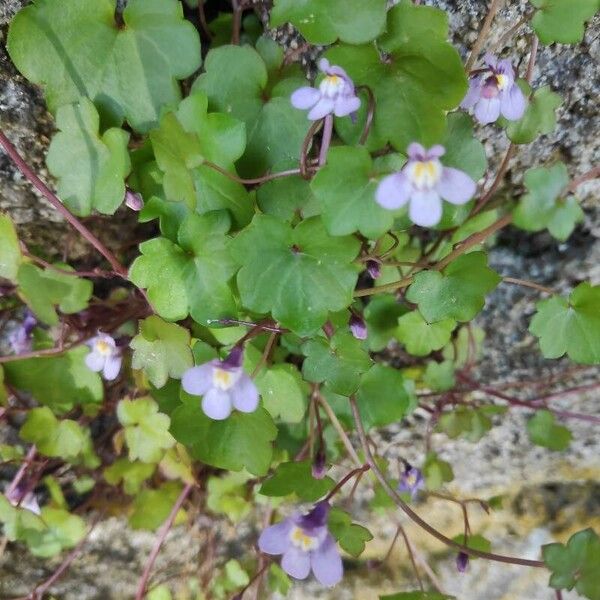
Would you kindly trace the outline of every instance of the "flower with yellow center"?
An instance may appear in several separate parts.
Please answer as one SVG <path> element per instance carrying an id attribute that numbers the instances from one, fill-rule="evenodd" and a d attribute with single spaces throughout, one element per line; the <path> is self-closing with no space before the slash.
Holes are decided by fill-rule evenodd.
<path id="1" fill-rule="evenodd" d="M 407 174 L 416 188 L 421 189 L 432 189 L 438 182 L 442 173 L 442 166 L 438 159 L 433 160 L 419 161 L 411 162 L 407 167 Z"/>
<path id="2" fill-rule="evenodd" d="M 290 533 L 290 539 L 293 545 L 301 549 L 305 552 L 317 549 L 319 547 L 320 543 L 318 538 L 306 534 L 304 530 L 297 526 L 295 526 Z"/>

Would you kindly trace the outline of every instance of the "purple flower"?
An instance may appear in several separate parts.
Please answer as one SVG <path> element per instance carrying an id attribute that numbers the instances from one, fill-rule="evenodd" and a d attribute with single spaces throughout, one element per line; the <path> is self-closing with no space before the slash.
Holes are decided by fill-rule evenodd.
<path id="1" fill-rule="evenodd" d="M 306 515 L 296 514 L 276 524 L 266 528 L 261 534 L 258 541 L 259 548 L 263 553 L 274 555 L 283 555 L 281 563 L 282 569 L 291 576 L 297 579 L 304 579 L 309 575 L 311 568 L 317 580 L 324 586 L 331 587 L 337 584 L 343 576 L 343 567 L 341 558 L 335 542 L 327 527 L 327 519 L 330 508 L 328 502 L 320 502 Z"/>
<path id="2" fill-rule="evenodd" d="M 515 81 L 515 73 L 510 60 L 499 60 L 494 56 L 488 53 L 484 58 L 486 68 L 478 71 L 470 78 L 469 89 L 461 104 L 462 108 L 469 109 L 474 107 L 474 114 L 478 121 L 483 124 L 495 122 L 501 114 L 508 120 L 518 120 L 523 116 L 527 102 L 523 93 Z"/>
<path id="3" fill-rule="evenodd" d="M 439 159 L 445 152 L 444 146 L 437 145 L 427 150 L 418 143 L 411 143 L 408 148 L 409 159 L 402 170 L 386 177 L 380 182 L 376 192 L 376 202 L 386 209 L 395 210 L 409 203 L 409 216 L 412 222 L 423 227 L 430 227 L 438 224 L 442 216 L 442 198 L 455 205 L 460 205 L 469 201 L 475 193 L 476 183 L 465 173 L 457 169 L 443 166 Z"/>
<path id="4" fill-rule="evenodd" d="M 366 264 L 368 273 L 371 278 L 375 280 L 380 276 L 381 272 L 381 266 L 379 262 L 372 260 L 368 260 Z"/>
<path id="5" fill-rule="evenodd" d="M 363 340 L 367 338 L 368 333 L 366 324 L 363 318 L 359 314 L 352 313 L 349 320 L 349 327 L 352 334 L 356 339 Z"/>
<path id="6" fill-rule="evenodd" d="M 311 468 L 312 476 L 316 479 L 322 479 L 326 476 L 327 470 L 326 458 L 326 454 L 322 444 L 320 444 L 318 449 L 313 459 Z"/>
<path id="7" fill-rule="evenodd" d="M 340 117 L 346 116 L 356 112 L 360 108 L 361 101 L 356 95 L 354 85 L 344 69 L 338 66 L 331 65 L 327 59 L 323 58 L 318 63 L 319 68 L 325 75 L 318 88 L 308 87 L 301 87 L 292 93 L 291 102 L 295 108 L 304 110 L 311 109 L 308 114 L 308 119 L 316 121 L 330 114 Z"/>
<path id="8" fill-rule="evenodd" d="M 258 391 L 252 379 L 243 371 L 242 364 L 243 349 L 236 346 L 225 360 L 214 360 L 187 370 L 182 377 L 182 386 L 185 391 L 193 395 L 203 396 L 202 409 L 209 418 L 216 420 L 224 420 L 229 416 L 234 408 L 242 412 L 250 413 L 255 411 L 258 406 L 259 398 Z"/>
<path id="9" fill-rule="evenodd" d="M 424 488 L 424 479 L 421 470 L 408 464 L 407 464 L 398 484 L 398 491 L 410 493 L 412 501 L 414 501 L 417 495 L 419 490 Z"/>
<path id="10" fill-rule="evenodd" d="M 125 203 L 127 207 L 136 212 L 141 210 L 144 206 L 144 202 L 142 196 L 138 193 L 131 190 L 127 187 L 125 195 Z"/>
<path id="11" fill-rule="evenodd" d="M 32 348 L 32 335 L 33 330 L 37 324 L 37 320 L 33 314 L 28 311 L 21 325 L 9 335 L 9 342 L 14 353 L 17 354 L 21 354 L 31 352 Z"/>
<path id="12" fill-rule="evenodd" d="M 89 354 L 85 357 L 85 362 L 89 369 L 96 372 L 102 372 L 103 377 L 108 381 L 114 380 L 120 372 L 122 361 L 121 351 L 117 346 L 114 339 L 108 334 L 100 333 L 85 343 L 92 349 Z"/>
<path id="13" fill-rule="evenodd" d="M 5 495 L 10 504 L 15 507 L 20 507 L 29 511 L 37 515 L 41 515 L 41 510 L 36 497 L 32 491 L 26 491 L 23 485 L 17 485 L 16 487 L 8 490 Z"/>
<path id="14" fill-rule="evenodd" d="M 462 551 L 457 554 L 456 561 L 456 565 L 457 569 L 460 573 L 464 573 L 467 569 L 469 562 L 469 555 Z"/>

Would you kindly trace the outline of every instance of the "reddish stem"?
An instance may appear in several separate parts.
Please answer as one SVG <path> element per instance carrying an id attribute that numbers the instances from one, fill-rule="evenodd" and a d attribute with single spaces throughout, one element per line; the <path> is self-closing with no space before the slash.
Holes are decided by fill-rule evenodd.
<path id="1" fill-rule="evenodd" d="M 344 476 L 326 496 L 323 501 L 327 502 L 335 495 L 339 492 L 342 487 L 352 478 L 367 471 L 371 468 L 369 464 L 365 464 L 360 467 L 354 469 Z"/>

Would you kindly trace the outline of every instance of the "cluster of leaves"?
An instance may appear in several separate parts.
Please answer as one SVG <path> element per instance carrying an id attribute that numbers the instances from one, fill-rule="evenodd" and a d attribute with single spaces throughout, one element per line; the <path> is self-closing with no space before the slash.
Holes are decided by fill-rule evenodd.
<path id="1" fill-rule="evenodd" d="M 584 218 L 562 163 L 533 168 L 524 175 L 525 192 L 514 205 L 447 206 L 431 237 L 412 229 L 406 210 L 388 211 L 373 201 L 379 180 L 404 166 L 409 143 L 444 144 L 443 166 L 460 169 L 477 181 L 487 172 L 486 156 L 469 116 L 457 110 L 469 86 L 458 51 L 448 42 L 448 16 L 442 11 L 405 0 L 388 10 L 386 0 L 350 0 L 333 4 L 315 0 L 274 0 L 270 25 L 294 24 L 310 44 L 326 45 L 324 57 L 345 69 L 359 88 L 362 104 L 355 119 L 336 116 L 334 143 L 323 166 L 309 157 L 315 144 L 306 115 L 290 106 L 289 94 L 307 83 L 301 70 L 269 36 L 256 34 L 248 21 L 241 45 L 229 44 L 222 33 L 233 20 L 225 13 L 210 21 L 214 35 L 207 52 L 178 0 L 131 0 L 118 16 L 112 0 L 39 0 L 16 15 L 8 33 L 8 50 L 15 65 L 31 81 L 41 85 L 57 126 L 46 160 L 63 204 L 76 216 L 115 215 L 129 187 L 146 201 L 138 220 L 157 225 L 129 266 L 127 285 L 98 300 L 91 280 L 78 275 L 70 264 L 34 260 L 22 249 L 12 220 L 0 213 L 0 276 L 36 317 L 31 357 L 8 361 L 0 371 L 0 405 L 11 408 L 6 389 L 41 406 L 28 408 L 18 435 L 48 461 L 60 459 L 76 474 L 67 502 L 56 479 L 44 479 L 50 500 L 39 516 L 0 497 L 0 517 L 7 539 L 23 541 L 35 555 L 50 556 L 75 545 L 85 536 L 85 523 L 68 510 L 94 489 L 109 486 L 133 528 L 158 529 L 184 487 L 206 476 L 206 508 L 237 523 L 250 514 L 255 503 L 316 502 L 335 488 L 333 477 L 313 477 L 313 456 L 305 457 L 307 448 L 322 447 L 329 465 L 341 457 L 340 429 L 349 432 L 355 428 L 348 398 L 355 400 L 366 430 L 397 423 L 417 409 L 420 391 L 442 398 L 434 410 L 436 432 L 477 443 L 507 407 L 459 399 L 459 376 L 477 361 L 484 333 L 471 323 L 503 278 L 489 265 L 484 233 L 510 212 L 515 226 L 531 233 L 545 230 L 563 242 Z M 583 282 L 566 297 L 555 295 L 538 303 L 530 327 L 546 359 L 567 356 L 580 364 L 600 364 L 600 287 Z M 217 421 L 204 414 L 198 398 L 183 391 L 180 380 L 189 368 L 223 357 L 238 343 L 245 344 L 243 369 L 253 377 L 261 397 L 259 409 Z M 544 560 L 553 573 L 550 586 L 597 598 L 594 568 L 600 554 L 595 533 L 577 533 L 566 547 L 556 544 L 544 547 Z M 534 0 L 533 26 L 542 43 L 580 41 L 584 23 L 598 8 L 597 0 Z M 498 123 L 513 144 L 526 144 L 554 129 L 561 98 L 548 87 L 535 89 L 520 80 L 530 99 L 522 119 Z M 105 385 L 86 365 L 83 343 L 97 327 L 115 334 L 128 358 L 118 384 Z M 537 410 L 526 426 L 532 443 L 552 450 L 565 450 L 572 436 L 550 410 Z M 333 508 L 328 525 L 340 548 L 358 558 L 373 535 L 342 509 Z M 223 598 L 251 581 L 243 564 L 230 560 L 211 583 L 214 597 Z M 452 466 L 431 450 L 420 464 L 429 491 L 453 481 Z M 287 594 L 288 576 L 275 564 L 269 568 L 269 588 Z M 409 591 L 384 598 L 439 600 L 442 594 Z M 130 313 L 122 308 L 138 296 L 140 289 L 151 306 Z M 353 317 L 365 321 L 367 336 L 354 336 L 348 324 Z M 391 346 L 400 349 L 395 363 L 389 366 L 377 353 Z M 475 535 L 458 542 L 488 552 L 487 540 Z M 72 336 L 64 351 L 53 352 L 54 340 L 65 331 Z M 371 290 L 365 266 L 373 260 L 381 265 Z M 170 592 L 161 585 L 147 597 L 168 600 Z M 372 506 L 390 508 L 379 494 Z M 381 463 L 391 477 L 398 467 Z M 321 404 L 331 418 L 322 425 Z M 182 508 L 174 523 L 187 518 Z M 286 171 L 286 177 L 262 177 Z"/>

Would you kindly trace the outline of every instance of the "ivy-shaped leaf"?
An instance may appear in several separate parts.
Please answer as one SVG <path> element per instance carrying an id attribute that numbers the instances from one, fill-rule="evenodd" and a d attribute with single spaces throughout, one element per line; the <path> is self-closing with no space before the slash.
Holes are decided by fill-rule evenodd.
<path id="1" fill-rule="evenodd" d="M 44 270 L 30 263 L 23 263 L 19 269 L 17 279 L 19 286 L 19 292 L 23 299 L 38 319 L 49 325 L 58 325 L 59 319 L 56 310 L 57 306 L 62 313 L 69 314 L 76 313 L 86 308 L 93 291 L 93 285 L 91 281 L 74 276 L 67 275 L 51 269 Z M 63 270 L 73 270 L 70 266 L 57 262 L 54 266 Z"/>
<path id="2" fill-rule="evenodd" d="M 428 452 L 423 468 L 423 472 L 428 490 L 435 490 L 440 488 L 445 483 L 449 483 L 454 479 L 454 475 L 452 467 L 449 463 L 439 458 L 435 452 Z"/>
<path id="3" fill-rule="evenodd" d="M 573 44 L 583 41 L 585 22 L 593 17 L 600 8 L 599 0 L 530 0 L 531 4 L 537 8 L 531 23 L 541 42 L 545 44 L 556 42 L 567 44 Z"/>
<path id="4" fill-rule="evenodd" d="M 304 219 L 320 213 L 320 208 L 315 198 L 311 188 L 310 182 L 299 176 L 290 176 L 269 181 L 257 188 L 257 202 L 261 211 L 287 221 L 291 221 L 299 213 Z"/>
<path id="5" fill-rule="evenodd" d="M 407 412 L 409 407 L 409 397 L 405 387 L 404 378 L 398 370 L 388 366 L 376 364 L 362 377 L 357 394 L 357 402 L 365 428 L 385 426 L 401 420 Z"/>
<path id="6" fill-rule="evenodd" d="M 140 460 L 145 463 L 155 463 L 161 460 L 165 450 L 173 446 L 175 441 L 169 431 L 170 420 L 168 416 L 159 412 L 158 406 L 152 398 L 140 398 L 133 400 L 121 400 L 117 407 L 117 417 L 125 429 L 125 438 L 128 448 L 130 461 Z"/>
<path id="7" fill-rule="evenodd" d="M 328 50 L 325 55 L 331 62 L 346 69 L 356 85 L 368 85 L 374 93 L 377 107 L 367 145 L 370 150 L 381 148 L 389 141 L 397 150 L 404 151 L 411 142 L 418 141 L 428 146 L 443 141 L 446 124 L 446 111 L 456 107 L 462 100 L 467 90 L 467 81 L 458 52 L 448 41 L 448 15 L 443 11 L 430 7 L 413 5 L 409 2 L 403 2 L 388 11 L 387 32 L 380 38 L 379 47 L 388 54 L 384 59 L 374 45 L 354 46 L 341 45 Z M 337 119 L 336 127 L 343 140 L 349 144 L 357 143 L 363 129 L 367 113 L 367 103 L 364 97 L 356 126 L 347 119 Z"/>
<path id="8" fill-rule="evenodd" d="M 532 142 L 541 134 L 548 134 L 552 132 L 556 125 L 556 117 L 555 112 L 562 102 L 561 96 L 551 91 L 550 86 L 545 86 L 536 90 L 532 97 L 530 98 L 525 112 L 523 116 L 520 120 L 508 122 L 506 130 L 509 138 L 514 144 L 526 144 Z"/>
<path id="9" fill-rule="evenodd" d="M 415 356 L 425 356 L 434 350 L 438 350 L 444 346 L 449 342 L 452 332 L 456 326 L 456 321 L 452 319 L 446 319 L 433 323 L 428 323 L 417 309 L 402 315 L 398 320 L 398 325 L 396 329 L 396 338 L 405 345 L 407 352 Z"/>
<path id="10" fill-rule="evenodd" d="M 452 389 L 455 385 L 455 366 L 453 362 L 454 361 L 446 360 L 440 363 L 433 361 L 428 362 L 426 369 L 423 375 L 423 383 L 433 391 L 446 391 Z"/>
<path id="11" fill-rule="evenodd" d="M 562 451 L 567 449 L 572 438 L 570 430 L 564 426 L 556 424 L 554 414 L 547 410 L 538 410 L 535 414 L 527 423 L 527 430 L 531 441 L 535 444 L 549 449 L 555 451 Z"/>
<path id="12" fill-rule="evenodd" d="M 474 443 L 480 440 L 492 427 L 492 422 L 490 417 L 496 414 L 501 414 L 507 410 L 503 407 L 490 405 L 478 408 L 473 408 L 465 406 L 459 406 L 449 411 L 444 413 L 439 417 L 437 425 L 437 430 L 444 433 L 452 439 L 462 436 L 469 441 Z"/>
<path id="13" fill-rule="evenodd" d="M 275 497 L 288 496 L 286 495 L 295 494 L 302 500 L 309 502 L 314 502 L 329 492 L 335 484 L 334 480 L 327 476 L 322 479 L 315 479 L 312 475 L 312 470 L 311 461 L 305 461 L 297 462 L 294 461 L 290 462 L 281 463 L 275 470 L 274 474 L 265 481 L 260 488 L 259 493 L 266 496 Z"/>
<path id="14" fill-rule="evenodd" d="M 6 363 L 4 367 L 6 382 L 19 390 L 29 393 L 41 404 L 47 405 L 56 414 L 65 413 L 77 405 L 94 404 L 101 402 L 103 398 L 103 389 L 102 382 L 98 374 L 90 370 L 85 364 L 84 359 L 90 350 L 83 347 L 78 347 L 62 355 L 27 359 Z"/>
<path id="15" fill-rule="evenodd" d="M 309 340 L 302 346 L 302 351 L 306 357 L 302 367 L 303 375 L 307 381 L 319 383 L 324 382 L 325 386 L 333 392 L 347 397 L 357 391 L 362 376 L 371 366 L 372 362 L 362 343 L 351 335 L 350 331 L 338 330 L 330 340 L 319 337 Z"/>
<path id="16" fill-rule="evenodd" d="M 441 159 L 444 165 L 459 169 L 465 172 L 475 181 L 479 180 L 485 173 L 487 166 L 487 160 L 484 146 L 474 135 L 473 119 L 467 114 L 462 112 L 456 112 L 448 115 L 448 127 L 445 138 L 441 143 L 445 147 L 446 152 Z"/>
<path id="17" fill-rule="evenodd" d="M 184 79 L 197 70 L 201 63 L 200 42 L 194 26 L 183 18 L 182 5 L 176 0 L 130 0 L 122 15 L 123 27 L 115 22 L 115 2 L 110 0 L 39 0 L 18 13 L 11 23 L 8 39 L 9 54 L 17 67 L 30 81 L 44 86 L 48 105 L 52 112 L 62 105 L 78 102 L 82 97 L 89 97 L 111 124 L 119 125 L 125 117 L 136 131 L 145 132 L 155 126 L 162 108 L 176 104 L 181 97 L 177 79 Z"/>
<path id="18" fill-rule="evenodd" d="M 215 421 L 207 417 L 201 409 L 197 398 L 182 394 L 185 403 L 173 412 L 171 420 L 171 431 L 175 438 L 189 449 L 192 457 L 214 467 L 234 471 L 241 471 L 244 467 L 251 473 L 258 476 L 266 475 L 271 464 L 272 456 L 272 443 L 278 432 L 270 415 L 262 406 L 252 413 L 244 413 L 236 411 L 224 421 Z"/>
<path id="19" fill-rule="evenodd" d="M 571 536 L 566 545 L 558 543 L 547 544 L 542 547 L 543 560 L 548 568 L 552 573 L 549 584 L 553 589 L 563 589 L 572 590 L 574 587 L 579 594 L 591 600 L 600 600 L 600 571 L 598 567 L 600 560 L 600 538 L 593 529 L 589 528 Z"/>
<path id="20" fill-rule="evenodd" d="M 246 177 L 258 176 L 278 164 L 297 164 L 303 140 L 310 124 L 304 112 L 295 109 L 290 105 L 289 95 L 295 89 L 307 83 L 297 66 L 282 67 L 282 55 L 277 69 L 271 70 L 273 77 L 269 81 L 269 71 L 262 56 L 250 46 L 237 46 L 227 45 L 209 51 L 205 63 L 205 71 L 195 82 L 193 88 L 203 90 L 208 96 L 211 109 L 234 116 L 246 123 L 247 141 L 246 153 L 238 163 L 239 172 Z"/>
<path id="21" fill-rule="evenodd" d="M 450 318 L 460 321 L 470 321 L 483 307 L 485 303 L 485 295 L 494 289 L 501 280 L 500 276 L 487 266 L 487 255 L 483 252 L 472 252 L 461 256 L 450 263 L 442 272 L 430 270 L 421 271 L 415 275 L 413 284 L 409 287 L 406 297 L 409 301 L 418 304 L 419 310 L 425 319 L 431 323 Z"/>
<path id="22" fill-rule="evenodd" d="M 0 278 L 8 279 L 10 281 L 16 282 L 20 264 L 22 261 L 22 256 L 16 231 L 13 223 L 9 216 L 0 212 Z"/>
<path id="23" fill-rule="evenodd" d="M 125 493 L 131 495 L 137 495 L 140 491 L 142 485 L 147 479 L 151 477 L 155 469 L 155 464 L 139 462 L 131 462 L 125 458 L 120 458 L 104 470 L 104 478 L 110 485 L 115 486 L 122 482 Z"/>
<path id="24" fill-rule="evenodd" d="M 342 3 L 330 2 L 323 0 L 275 0 L 274 6 L 271 13 L 270 26 L 276 27 L 288 22 L 292 23 L 309 42 L 320 45 L 330 45 L 338 39 L 351 44 L 363 44 L 376 38 L 383 30 L 386 18 L 386 0 L 346 0 Z"/>
<path id="25" fill-rule="evenodd" d="M 141 491 L 135 498 L 133 504 L 133 511 L 129 517 L 129 524 L 134 529 L 139 529 L 156 530 L 167 518 L 181 491 L 181 485 L 176 482 L 166 482 L 156 489 L 146 489 Z M 176 517 L 174 523 L 177 524 L 185 520 L 185 511 L 181 508 Z"/>
<path id="26" fill-rule="evenodd" d="M 237 268 L 230 255 L 229 248 L 230 240 L 226 234 L 230 225 L 229 220 L 222 212 L 214 212 L 201 216 L 192 214 L 185 219 L 178 232 L 178 245 L 165 238 L 155 238 L 139 244 L 142 255 L 135 260 L 130 269 L 129 275 L 132 282 L 137 286 L 148 289 L 148 296 L 156 312 L 165 319 L 172 321 L 184 319 L 189 313 L 197 322 L 205 325 L 216 319 L 234 316 L 238 313 L 229 283 Z"/>
<path id="27" fill-rule="evenodd" d="M 253 509 L 253 504 L 246 498 L 247 482 L 252 478 L 247 472 L 232 472 L 219 477 L 209 477 L 207 485 L 207 498 L 206 503 L 209 510 L 216 514 L 224 514 L 234 523 L 241 521 Z"/>
<path id="28" fill-rule="evenodd" d="M 566 354 L 575 362 L 585 364 L 596 364 L 600 363 L 600 300 L 600 286 L 592 286 L 588 283 L 581 283 L 571 293 L 568 299 L 559 295 L 536 303 L 537 311 L 531 322 L 529 330 L 538 337 L 542 353 L 547 358 L 558 358 Z"/>
<path id="29" fill-rule="evenodd" d="M 86 532 L 86 526 L 84 521 L 77 515 L 71 514 L 66 510 L 58 508 L 44 507 L 41 513 L 41 518 L 45 526 L 39 537 L 30 541 L 28 545 L 32 555 L 47 558 L 59 554 L 62 550 L 74 547 L 84 536 Z"/>
<path id="30" fill-rule="evenodd" d="M 262 370 L 256 378 L 256 384 L 264 403 L 264 407 L 273 417 L 289 423 L 297 423 L 302 420 L 306 409 L 307 387 L 296 367 L 288 363 L 278 364 L 266 370 Z"/>
<path id="31" fill-rule="evenodd" d="M 294 230 L 289 224 L 269 215 L 257 215 L 250 226 L 238 235 L 233 244 L 234 256 L 242 266 L 237 277 L 238 287 L 244 307 L 260 313 L 271 313 L 276 320 L 299 335 L 307 335 L 315 332 L 326 320 L 329 312 L 342 310 L 351 304 L 353 291 L 357 280 L 357 269 L 350 263 L 358 254 L 360 243 L 352 237 L 329 237 L 320 218 L 315 217 L 303 221 Z"/>
<path id="32" fill-rule="evenodd" d="M 193 360 L 190 345 L 190 334 L 188 330 L 175 324 L 167 323 L 157 316 L 153 315 L 140 322 L 140 333 L 132 339 L 130 345 L 133 350 L 132 369 L 143 369 L 151 383 L 157 388 L 164 386 L 169 377 L 180 379 L 186 370 L 193 366 Z"/>
<path id="33" fill-rule="evenodd" d="M 367 324 L 367 329 L 368 335 L 367 342 L 368 346 L 371 351 L 380 351 L 384 349 L 393 337 L 398 324 L 398 318 L 409 310 L 402 304 L 391 294 L 382 294 L 373 297 L 365 308 L 364 313 L 364 317 Z"/>
<path id="34" fill-rule="evenodd" d="M 549 168 L 542 167 L 528 170 L 524 177 L 524 182 L 529 192 L 520 201 L 513 213 L 513 221 L 516 226 L 528 231 L 540 231 L 547 228 L 554 237 L 560 241 L 565 241 L 571 234 L 576 224 L 583 221 L 584 213 L 576 199 L 572 195 L 564 199 L 563 194 L 569 182 L 567 167 L 561 162 Z"/>
<path id="35" fill-rule="evenodd" d="M 372 540 L 373 537 L 369 530 L 364 527 L 352 522 L 351 516 L 346 512 L 338 508 L 334 508 L 329 512 L 328 526 L 331 533 L 345 551 L 352 556 L 357 557 L 361 555 L 364 550 L 366 542 Z"/>
<path id="36" fill-rule="evenodd" d="M 373 171 L 372 161 L 367 148 L 343 146 L 329 149 L 326 166 L 321 168 L 311 183 L 312 191 L 322 207 L 322 217 L 329 234 L 336 236 L 347 235 L 358 231 L 370 239 L 377 239 L 393 226 L 393 213 L 379 206 L 374 199 L 378 182 Z"/>
<path id="37" fill-rule="evenodd" d="M 100 125 L 98 112 L 92 102 L 84 97 L 76 104 L 63 105 L 57 109 L 56 122 L 59 132 L 55 134 L 49 147 L 46 160 L 50 173 L 58 179 L 58 194 L 61 200 L 71 211 L 80 216 L 89 216 L 94 210 L 106 214 L 113 214 L 122 203 L 125 195 L 125 180 L 130 170 L 130 160 L 127 148 L 129 136 L 124 130 L 117 128 L 110 128 L 100 135 L 99 130 Z"/>

